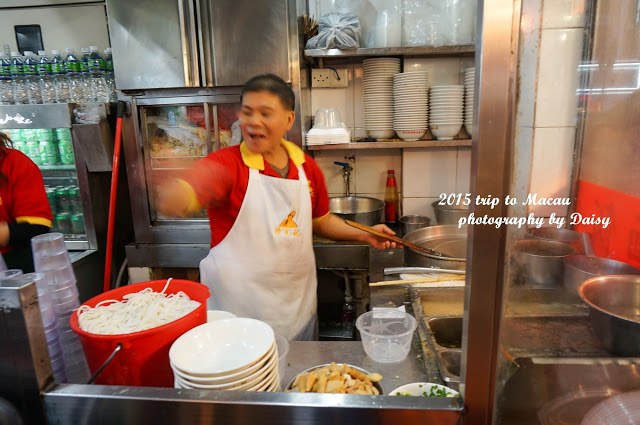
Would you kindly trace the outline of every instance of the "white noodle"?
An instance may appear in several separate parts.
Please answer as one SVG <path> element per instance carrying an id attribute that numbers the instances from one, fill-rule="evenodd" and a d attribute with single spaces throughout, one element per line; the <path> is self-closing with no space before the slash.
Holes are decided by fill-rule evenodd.
<path id="1" fill-rule="evenodd" d="M 197 308 L 202 303 L 190 299 L 184 292 L 180 291 L 174 294 L 164 294 L 170 283 L 170 277 L 161 293 L 154 292 L 151 288 L 146 288 L 138 292 L 125 295 L 122 301 L 114 300 L 105 300 L 100 302 L 94 307 L 83 305 L 78 308 L 78 322 L 81 329 L 89 333 L 109 335 L 122 334 L 137 332 L 157 327 L 176 320 L 188 314 Z"/>

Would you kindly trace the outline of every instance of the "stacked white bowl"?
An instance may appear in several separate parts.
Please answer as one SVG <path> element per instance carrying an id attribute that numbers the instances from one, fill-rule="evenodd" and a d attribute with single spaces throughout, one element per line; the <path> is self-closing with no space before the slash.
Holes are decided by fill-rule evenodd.
<path id="1" fill-rule="evenodd" d="M 393 76 L 400 72 L 401 63 L 399 58 L 371 58 L 363 60 L 363 88 L 365 123 L 365 129 L 368 136 L 376 139 L 383 138 L 390 138 L 394 137 L 395 133 L 393 129 Z"/>
<path id="2" fill-rule="evenodd" d="M 419 140 L 424 134 L 428 126 L 428 113 L 429 109 L 428 92 L 428 88 L 430 84 L 429 73 L 426 71 L 413 71 L 415 72 L 398 73 L 393 76 L 393 105 L 394 109 L 393 122 L 393 128 L 399 137 L 407 141 L 412 141 Z"/>
<path id="3" fill-rule="evenodd" d="M 456 136 L 462 127 L 463 119 L 463 101 L 464 85 L 440 85 L 438 86 L 432 86 L 430 90 L 430 114 L 429 121 L 431 133 L 439 140 L 451 140 Z"/>
<path id="4" fill-rule="evenodd" d="M 464 123 L 466 131 L 469 135 L 472 135 L 473 127 L 474 99 L 475 75 L 475 67 L 465 69 L 464 75 Z"/>
<path id="5" fill-rule="evenodd" d="M 248 318 L 227 318 L 206 323 L 190 330 L 178 338 L 172 345 L 169 352 L 170 364 L 174 374 L 174 387 L 179 388 L 250 391 L 279 391 L 280 381 L 278 366 L 278 351 L 274 332 L 269 325 L 259 320 Z"/>

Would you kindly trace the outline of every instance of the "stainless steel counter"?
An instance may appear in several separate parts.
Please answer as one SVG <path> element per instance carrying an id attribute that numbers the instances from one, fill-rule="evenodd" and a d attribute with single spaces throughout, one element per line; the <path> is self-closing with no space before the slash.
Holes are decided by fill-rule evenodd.
<path id="1" fill-rule="evenodd" d="M 47 420 L 52 425 L 95 424 L 131 424 L 148 423 L 173 425 L 183 423 L 265 424 L 326 424 L 328 420 L 346 423 L 396 424 L 399 420 L 404 424 L 436 423 L 446 425 L 460 424 L 463 410 L 462 400 L 446 398 L 342 395 L 336 394 L 308 394 L 284 392 L 265 393 L 120 386 L 110 386 L 75 384 L 57 384 L 50 382 L 51 370 L 46 361 L 16 363 L 19 358 L 29 359 L 34 346 L 44 346 L 44 333 L 34 332 L 35 341 L 20 339 L 9 339 L 12 364 L 20 364 L 16 374 L 21 382 L 31 375 L 38 378 L 41 400 Z M 311 367 L 332 362 L 351 364 L 384 376 L 381 384 L 384 394 L 405 383 L 420 381 L 435 381 L 430 368 L 423 362 L 421 341 L 417 331 L 409 355 L 402 362 L 390 364 L 373 362 L 364 352 L 361 341 L 292 342 L 282 380 L 284 386 L 298 373 Z M 7 327 L 6 317 L 19 317 L 25 328 L 35 330 L 42 329 L 35 301 L 36 294 L 33 283 L 20 286 L 0 286 L 0 299 L 9 295 L 22 301 L 0 315 L 0 329 Z M 392 306 L 405 305 L 408 310 L 412 311 L 407 288 L 403 285 L 399 287 L 379 288 L 372 291 L 372 306 Z M 371 251 L 374 262 L 372 277 L 381 276 L 384 267 L 395 264 L 402 255 L 401 249 L 388 252 Z M 33 408 L 37 410 L 41 403 L 34 403 Z"/>
<path id="2" fill-rule="evenodd" d="M 438 423 L 444 425 L 459 424 L 463 409 L 458 399 L 444 398 L 344 395 L 283 392 L 267 393 L 90 385 L 56 385 L 43 395 L 50 425 L 94 424 L 131 424 L 148 423 L 169 425 L 199 423 L 250 424 L 326 424 L 328 419 L 342 423 L 355 423 L 395 424 L 399 419 L 404 424 Z M 408 357 L 400 363 L 390 364 L 377 363 L 367 357 L 360 342 L 303 342 L 295 341 L 291 343 L 283 379 L 283 387 L 298 373 L 311 367 L 332 362 L 348 363 L 383 376 L 381 383 L 384 394 L 405 383 L 427 380 L 419 355 L 419 350 L 414 344 Z"/>

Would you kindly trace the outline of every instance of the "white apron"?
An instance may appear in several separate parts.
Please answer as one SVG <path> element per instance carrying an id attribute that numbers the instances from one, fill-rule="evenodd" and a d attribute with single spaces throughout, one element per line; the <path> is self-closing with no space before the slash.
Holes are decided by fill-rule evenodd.
<path id="1" fill-rule="evenodd" d="M 240 317 L 252 317 L 269 323 L 277 333 L 289 339 L 312 340 L 317 326 L 317 283 L 312 238 L 312 213 L 308 182 L 302 166 L 298 166 L 299 181 L 262 175 L 255 169 L 250 169 L 247 190 L 237 218 L 228 234 L 200 263 L 201 281 L 210 288 L 209 308 L 229 311 Z"/>

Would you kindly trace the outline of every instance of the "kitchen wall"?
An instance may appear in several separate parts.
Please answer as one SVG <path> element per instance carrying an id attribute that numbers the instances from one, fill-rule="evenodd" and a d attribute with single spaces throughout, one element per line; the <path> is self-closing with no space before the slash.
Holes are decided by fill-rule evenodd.
<path id="1" fill-rule="evenodd" d="M 526 0 L 524 4 L 520 52 L 518 101 L 516 119 L 516 162 L 513 175 L 514 190 L 521 194 L 537 193 L 539 197 L 569 197 L 574 159 L 574 143 L 577 115 L 577 90 L 585 20 L 585 0 Z M 469 192 L 471 148 L 423 148 L 382 150 L 324 151 L 314 153 L 325 174 L 331 196 L 343 193 L 343 181 L 340 167 L 333 165 L 334 160 L 343 161 L 347 158 L 352 161 L 355 178 L 350 189 L 357 194 L 382 198 L 387 168 L 394 168 L 399 176 L 403 214 L 422 214 L 435 218 L 430 204 L 442 193 Z M 346 89 L 322 88 L 311 88 L 312 112 L 321 107 L 334 107 L 340 111 L 345 123 L 356 137 L 365 137 L 362 98 L 362 64 L 348 65 L 350 84 Z M 404 60 L 404 69 L 429 69 L 433 84 L 463 84 L 463 70 L 474 65 L 473 58 L 412 58 Z M 309 13 L 318 18 L 345 3 L 334 0 L 309 0 Z M 552 213 L 563 216 L 567 214 L 567 206 L 539 206 L 511 212 L 518 215 L 532 212 L 537 216 L 548 217 Z"/>
<path id="2" fill-rule="evenodd" d="M 427 215 L 434 218 L 431 202 L 435 201 L 440 193 L 468 192 L 470 175 L 470 148 L 417 148 L 415 149 L 386 149 L 314 151 L 314 155 L 325 174 L 330 195 L 341 195 L 344 191 L 344 186 L 341 167 L 334 165 L 334 161 L 349 161 L 354 168 L 351 185 L 351 192 L 359 195 L 383 198 L 387 169 L 395 169 L 402 201 L 402 213 Z M 334 107 L 339 111 L 345 124 L 356 138 L 365 138 L 362 84 L 362 64 L 346 65 L 349 75 L 349 87 L 341 89 L 331 88 L 311 88 L 312 112 L 321 107 Z M 473 65 L 473 58 L 406 58 L 404 62 L 404 69 L 429 70 L 433 84 L 462 84 L 464 69 Z"/>
<path id="3" fill-rule="evenodd" d="M 520 61 L 518 75 L 520 83 L 516 125 L 516 156 L 519 160 L 514 177 L 514 187 L 521 193 L 537 193 L 538 197 L 564 198 L 572 196 L 571 190 L 573 167 L 575 160 L 575 140 L 578 111 L 578 89 L 581 73 L 585 68 L 581 63 L 586 10 L 586 0 L 525 0 L 523 4 L 523 18 L 520 37 Z M 548 217 L 552 214 L 567 216 L 568 205 L 529 206 L 523 213 L 533 212 L 537 217 Z"/>
<path id="4" fill-rule="evenodd" d="M 110 46 L 107 25 L 106 13 L 104 3 L 80 4 L 58 6 L 54 5 L 58 1 L 50 0 L 26 1 L 15 2 L 4 1 L 0 2 L 0 45 L 9 44 L 12 51 L 18 51 L 14 29 L 14 25 L 40 25 L 44 48 L 50 54 L 51 49 L 59 49 L 63 55 L 66 47 L 74 48 L 76 53 L 80 54 L 80 48 L 95 44 L 101 51 Z M 4 9 L 20 2 L 20 6 L 31 5 L 38 7 Z M 73 3 L 71 0 L 64 3 Z"/>

